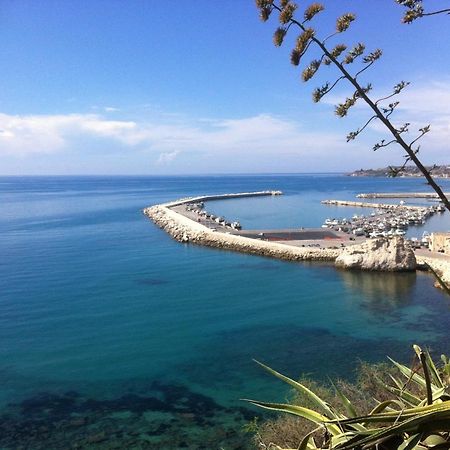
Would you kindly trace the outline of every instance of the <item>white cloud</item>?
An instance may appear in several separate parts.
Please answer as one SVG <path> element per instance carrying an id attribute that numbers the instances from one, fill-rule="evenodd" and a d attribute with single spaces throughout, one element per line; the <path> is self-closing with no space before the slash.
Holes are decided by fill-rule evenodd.
<path id="1" fill-rule="evenodd" d="M 394 147 L 374 153 L 370 151 L 375 141 L 386 137 L 386 131 L 381 123 L 373 122 L 369 130 L 349 145 L 345 143 L 346 132 L 362 124 L 368 114 L 361 114 L 362 108 L 358 107 L 344 123 L 327 113 L 323 123 L 310 124 L 308 115 L 304 116 L 302 122 L 268 114 L 261 114 L 250 117 L 225 119 L 220 120 L 202 117 L 195 119 L 169 114 L 159 114 L 157 118 L 139 121 L 119 119 L 119 111 L 114 121 L 100 114 L 30 115 L 17 116 L 0 113 L 0 162 L 2 155 L 28 157 L 30 165 L 39 154 L 59 153 L 60 164 L 65 164 L 65 151 L 69 151 L 80 162 L 87 161 L 91 153 L 106 154 L 113 149 L 116 156 L 122 154 L 129 161 L 135 161 L 136 172 L 152 165 L 156 170 L 197 171 L 239 171 L 296 171 L 347 170 L 357 167 L 379 166 L 402 162 L 402 151 Z M 450 82 L 431 82 L 426 85 L 411 85 L 402 96 L 400 105 L 394 116 L 396 123 L 411 122 L 409 138 L 413 139 L 417 129 L 431 122 L 431 132 L 422 139 L 421 155 L 425 163 L 448 162 L 450 127 Z M 341 131 L 334 132 L 329 128 L 341 126 Z"/>
<path id="2" fill-rule="evenodd" d="M 167 165 L 174 161 L 180 152 L 178 151 L 171 151 L 173 152 L 168 152 L 162 153 L 160 154 L 157 160 L 157 164 L 160 165 Z"/>
<path id="3" fill-rule="evenodd" d="M 104 107 L 104 111 L 107 112 L 118 112 L 121 110 L 118 108 L 109 106 L 105 106 L 107 107 Z"/>
<path id="4" fill-rule="evenodd" d="M 24 154 L 33 153 L 50 153 L 62 149 L 66 144 L 66 140 L 64 136 L 71 127 L 80 120 L 81 116 L 76 115 L 58 116 L 13 116 L 0 113 L 0 152 Z"/>
<path id="5" fill-rule="evenodd" d="M 0 113 L 0 152 L 18 154 L 48 153 L 56 152 L 75 145 L 80 137 L 93 137 L 112 141 L 127 148 L 145 149 L 149 153 L 154 153 L 158 160 L 167 162 L 174 159 L 180 151 L 189 152 L 223 153 L 244 152 L 249 153 L 276 152 L 280 149 L 285 152 L 299 152 L 327 149 L 330 145 L 337 146 L 343 143 L 343 136 L 306 131 L 294 122 L 269 115 L 258 115 L 253 117 L 238 119 L 200 121 L 181 124 L 179 120 L 171 123 L 138 122 L 125 120 L 110 120 L 99 115 L 90 114 L 14 116 Z"/>

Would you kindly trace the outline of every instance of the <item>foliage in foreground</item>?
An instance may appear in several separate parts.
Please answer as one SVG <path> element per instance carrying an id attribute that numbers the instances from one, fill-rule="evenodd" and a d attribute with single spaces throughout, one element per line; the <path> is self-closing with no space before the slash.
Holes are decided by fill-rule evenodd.
<path id="1" fill-rule="evenodd" d="M 364 392 L 345 385 L 333 386 L 335 393 L 332 399 L 326 390 L 295 381 L 258 362 L 265 370 L 290 385 L 298 394 L 301 404 L 268 403 L 252 400 L 248 401 L 262 408 L 289 413 L 291 418 L 283 422 L 284 432 L 290 434 L 289 449 L 311 450 L 322 449 L 338 449 L 342 450 L 359 449 L 386 449 L 411 450 L 434 449 L 450 449 L 450 361 L 445 355 L 441 356 L 442 365 L 438 366 L 434 363 L 428 352 L 415 345 L 414 349 L 418 360 L 416 365 L 411 369 L 391 359 L 393 366 L 386 371 L 386 376 L 380 377 L 374 373 L 368 374 L 366 369 L 365 383 L 374 383 L 383 387 L 382 391 L 375 389 L 378 398 L 373 400 L 372 409 L 366 410 L 370 404 L 364 396 Z M 261 442 L 261 447 L 269 449 L 286 450 L 276 443 L 265 444 Z M 311 424 L 309 428 L 304 426 L 305 420 Z M 372 393 L 374 386 L 366 386 Z M 292 438 L 297 439 L 294 445 Z M 266 427 L 265 432 L 271 432 Z"/>

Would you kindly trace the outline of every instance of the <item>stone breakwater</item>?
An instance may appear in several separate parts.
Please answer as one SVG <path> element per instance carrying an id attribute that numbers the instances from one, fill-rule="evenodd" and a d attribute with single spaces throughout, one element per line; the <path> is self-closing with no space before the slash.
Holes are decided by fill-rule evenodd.
<path id="1" fill-rule="evenodd" d="M 164 204 L 164 206 L 171 207 L 180 205 L 188 203 L 194 203 L 208 201 L 229 199 L 236 198 L 254 197 L 265 196 L 272 196 L 283 195 L 282 191 L 276 190 L 266 190 L 264 191 L 250 192 L 221 194 L 205 196 L 190 197 L 173 201 L 168 203 Z"/>
<path id="2" fill-rule="evenodd" d="M 436 193 L 431 193 L 417 192 L 415 193 L 361 193 L 356 196 L 358 198 L 424 198 L 428 199 L 439 198 Z M 445 193 L 446 197 L 450 195 L 450 193 Z"/>
<path id="3" fill-rule="evenodd" d="M 241 236 L 213 231 L 205 226 L 171 210 L 169 206 L 174 206 L 181 203 L 177 202 L 173 202 L 167 204 L 157 205 L 144 209 L 143 213 L 148 217 L 157 225 L 179 242 L 192 243 L 226 250 L 230 250 L 293 261 L 304 261 L 308 260 L 327 261 L 334 261 L 341 251 L 337 249 L 313 248 L 306 248 L 248 238 Z M 184 202 L 200 201 L 191 199 Z"/>
<path id="4" fill-rule="evenodd" d="M 400 205 L 380 203 L 363 202 L 355 201 L 330 200 L 329 200 L 325 200 L 321 202 L 323 204 L 337 206 L 367 207 L 377 209 L 395 210 L 416 211 L 424 211 L 428 208 L 424 207 L 407 205 Z"/>

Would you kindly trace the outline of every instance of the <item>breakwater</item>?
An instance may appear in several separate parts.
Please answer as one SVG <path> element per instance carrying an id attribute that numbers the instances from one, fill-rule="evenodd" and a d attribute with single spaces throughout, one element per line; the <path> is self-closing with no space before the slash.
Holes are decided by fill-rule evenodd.
<path id="1" fill-rule="evenodd" d="M 357 195 L 357 198 L 438 198 L 438 195 L 435 193 L 431 193 L 418 192 L 414 193 L 361 193 Z M 444 194 L 449 197 L 450 193 Z"/>
<path id="2" fill-rule="evenodd" d="M 267 190 L 263 191 L 249 192 L 222 194 L 192 197 L 189 197 L 177 200 L 164 204 L 165 206 L 170 207 L 177 206 L 188 203 L 195 203 L 209 201 L 231 199 L 238 198 L 255 197 L 268 196 L 272 196 L 283 195 L 282 191 L 276 190 Z"/>
<path id="3" fill-rule="evenodd" d="M 425 210 L 428 208 L 424 207 L 407 205 L 400 205 L 380 203 L 362 202 L 355 201 L 331 200 L 325 200 L 321 202 L 323 204 L 337 206 L 367 207 L 378 209 L 389 209 L 387 210 L 399 209 L 415 211 L 421 210 Z"/>
<path id="4" fill-rule="evenodd" d="M 299 247 L 291 245 L 255 239 L 228 233 L 213 230 L 175 211 L 171 208 L 181 204 L 202 201 L 208 199 L 249 197 L 252 193 L 228 194 L 224 196 L 205 196 L 185 199 L 145 208 L 142 212 L 162 229 L 179 242 L 192 243 L 216 248 L 266 256 L 284 260 L 299 261 L 311 260 L 324 261 L 334 261 L 340 253 L 340 249 Z M 258 195 L 275 195 L 266 193 L 254 193 Z"/>

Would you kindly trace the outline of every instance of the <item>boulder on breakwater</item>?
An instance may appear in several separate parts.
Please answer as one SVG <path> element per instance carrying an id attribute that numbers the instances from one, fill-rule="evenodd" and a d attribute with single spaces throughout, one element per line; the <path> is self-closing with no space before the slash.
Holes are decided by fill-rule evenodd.
<path id="1" fill-rule="evenodd" d="M 388 271 L 392 272 L 407 271 L 412 271 L 416 269 L 417 264 L 414 252 L 410 245 L 401 237 L 395 237 L 390 239 L 381 238 L 375 239 L 370 239 L 361 244 L 346 247 L 336 259 L 335 264 L 337 267 L 349 269 L 356 269 L 374 271 Z"/>

